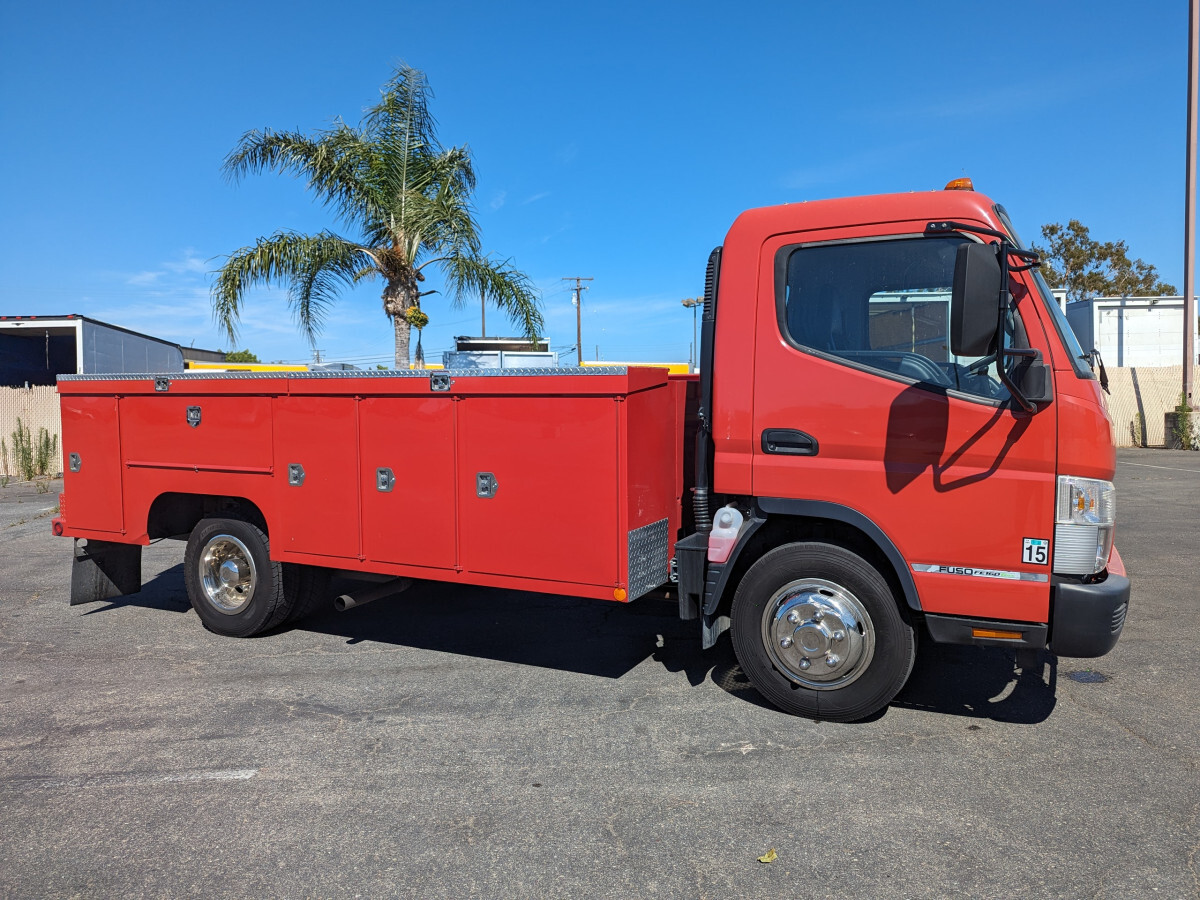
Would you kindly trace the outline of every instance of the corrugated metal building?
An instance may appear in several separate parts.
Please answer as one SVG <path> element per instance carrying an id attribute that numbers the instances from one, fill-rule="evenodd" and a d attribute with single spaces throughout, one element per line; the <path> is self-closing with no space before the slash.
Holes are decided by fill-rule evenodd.
<path id="1" fill-rule="evenodd" d="M 58 374 L 136 373 L 143 372 L 183 372 L 183 354 L 178 344 L 78 315 L 57 316 L 0 316 L 0 386 L 53 385 Z"/>

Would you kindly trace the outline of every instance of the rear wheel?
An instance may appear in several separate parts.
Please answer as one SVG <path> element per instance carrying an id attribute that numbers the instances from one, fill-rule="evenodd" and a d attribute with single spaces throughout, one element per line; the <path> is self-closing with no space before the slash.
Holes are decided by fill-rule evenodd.
<path id="1" fill-rule="evenodd" d="M 332 572 L 327 568 L 305 565 L 284 563 L 282 568 L 284 591 L 290 605 L 290 610 L 287 615 L 286 622 L 296 622 L 332 606 L 332 597 L 329 591 Z"/>
<path id="2" fill-rule="evenodd" d="M 870 715 L 887 705 L 905 684 L 915 659 L 915 635 L 882 575 L 861 557 L 841 547 L 822 543 L 797 543 L 778 547 L 762 557 L 748 570 L 734 596 L 731 619 L 732 640 L 739 663 L 752 684 L 776 706 L 791 713 L 833 721 L 853 721 Z"/>
<path id="3" fill-rule="evenodd" d="M 196 613 L 211 631 L 231 636 L 248 637 L 278 625 L 287 618 L 292 609 L 285 587 L 283 564 L 270 560 L 268 536 L 253 523 L 237 519 L 210 518 L 201 520 L 191 532 L 185 553 L 185 582 L 189 598 Z"/>

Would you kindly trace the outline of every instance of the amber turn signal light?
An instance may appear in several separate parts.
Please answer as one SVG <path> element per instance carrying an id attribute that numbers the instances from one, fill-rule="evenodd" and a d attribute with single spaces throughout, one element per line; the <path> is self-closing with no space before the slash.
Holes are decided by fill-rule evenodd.
<path id="1" fill-rule="evenodd" d="M 1020 640 L 1022 637 L 1022 633 L 1018 631 L 1012 631 L 977 628 L 972 628 L 972 635 L 977 638 L 1005 639 L 1010 640 Z"/>

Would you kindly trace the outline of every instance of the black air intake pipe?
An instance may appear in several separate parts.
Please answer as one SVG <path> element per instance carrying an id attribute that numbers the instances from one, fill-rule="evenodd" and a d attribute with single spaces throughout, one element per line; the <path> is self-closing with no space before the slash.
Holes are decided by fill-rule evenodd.
<path id="1" fill-rule="evenodd" d="M 712 517 L 709 505 L 709 494 L 713 454 L 711 437 L 712 417 L 713 354 L 715 331 L 716 303 L 719 281 L 722 247 L 716 247 L 710 255 L 706 274 L 699 359 L 700 367 L 700 390 L 695 459 L 696 467 L 693 500 L 693 511 L 697 533 L 709 534 L 712 529 Z"/>

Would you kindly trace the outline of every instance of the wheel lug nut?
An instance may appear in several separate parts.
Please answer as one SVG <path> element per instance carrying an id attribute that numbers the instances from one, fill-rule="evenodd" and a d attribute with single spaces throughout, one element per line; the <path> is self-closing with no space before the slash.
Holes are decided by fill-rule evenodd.
<path id="1" fill-rule="evenodd" d="M 787 649 L 793 646 L 793 638 L 784 636 L 780 641 L 780 645 L 783 649 Z"/>
<path id="2" fill-rule="evenodd" d="M 798 624 L 800 621 L 800 615 L 795 611 L 791 611 L 787 616 L 787 621 L 794 625 Z"/>
<path id="3" fill-rule="evenodd" d="M 799 667 L 802 669 L 807 669 L 811 666 L 811 662 L 808 658 L 804 658 L 799 661 Z"/>
<path id="4" fill-rule="evenodd" d="M 829 654 L 825 659 L 826 663 L 828 667 L 834 667 L 838 665 L 841 661 L 840 657 L 836 654 Z"/>
<path id="5" fill-rule="evenodd" d="M 845 639 L 845 631 L 839 630 L 834 632 L 832 636 L 835 641 L 841 641 Z"/>
<path id="6" fill-rule="evenodd" d="M 817 610 L 812 617 L 814 621 L 822 621 L 825 617 L 825 613 L 821 610 Z"/>

